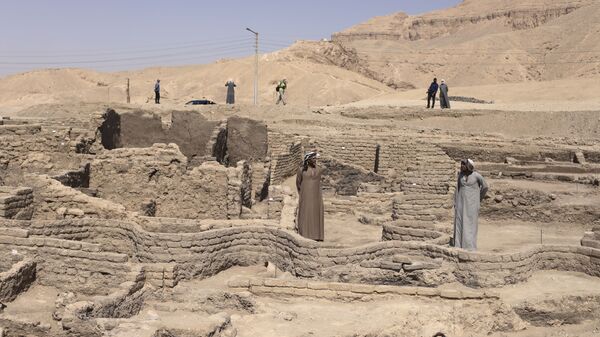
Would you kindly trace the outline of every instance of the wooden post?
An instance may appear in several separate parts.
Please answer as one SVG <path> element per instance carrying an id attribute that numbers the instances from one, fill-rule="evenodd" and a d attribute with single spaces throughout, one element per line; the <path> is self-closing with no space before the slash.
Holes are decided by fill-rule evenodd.
<path id="1" fill-rule="evenodd" d="M 127 78 L 127 90 L 126 88 L 127 101 L 128 105 L 130 102 L 130 80 L 131 79 Z"/>

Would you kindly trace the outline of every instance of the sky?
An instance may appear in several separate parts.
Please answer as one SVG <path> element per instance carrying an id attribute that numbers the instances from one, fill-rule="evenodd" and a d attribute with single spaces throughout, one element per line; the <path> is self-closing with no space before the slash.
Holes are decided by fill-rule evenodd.
<path id="1" fill-rule="evenodd" d="M 259 0 L 200 1 L 186 0 L 157 1 L 150 0 L 2 0 L 0 15 L 0 76 L 43 68 L 77 67 L 105 71 L 140 69 L 148 67 L 208 63 L 218 59 L 248 56 L 254 54 L 254 35 L 246 30 L 247 26 L 259 33 L 260 53 L 285 48 L 297 40 L 314 40 L 329 38 L 331 34 L 367 20 L 372 17 L 390 14 L 401 11 L 413 15 L 457 5 L 461 0 Z"/>

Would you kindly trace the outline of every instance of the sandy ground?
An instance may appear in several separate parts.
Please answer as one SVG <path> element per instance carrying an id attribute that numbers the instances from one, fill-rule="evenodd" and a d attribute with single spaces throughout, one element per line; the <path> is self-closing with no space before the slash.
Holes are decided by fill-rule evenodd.
<path id="1" fill-rule="evenodd" d="M 402 326 L 405 332 L 414 331 L 415 336 L 430 336 L 439 331 L 445 331 L 450 336 L 476 336 L 465 332 L 459 327 L 448 327 L 451 322 L 456 323 L 461 319 L 453 310 L 469 311 L 478 308 L 477 303 L 461 303 L 431 299 L 399 296 L 395 297 L 371 298 L 364 301 L 344 302 L 305 298 L 279 298 L 250 296 L 255 304 L 255 313 L 232 311 L 232 325 L 237 328 L 239 337 L 254 336 L 276 337 L 331 336 L 362 336 Z M 600 280 L 583 274 L 577 273 L 547 271 L 535 273 L 528 281 L 520 284 L 497 289 L 503 301 L 509 305 L 517 305 L 526 301 L 550 296 L 559 299 L 563 296 L 574 295 L 600 295 Z M 202 296 L 208 288 L 214 291 L 227 290 L 226 284 L 229 279 L 244 276 L 274 277 L 263 267 L 234 267 L 209 279 L 181 282 L 174 291 L 180 293 L 185 293 L 188 298 L 185 303 L 194 301 L 195 296 Z M 181 311 L 171 312 L 157 310 L 150 305 L 134 318 L 147 322 L 152 321 L 155 326 L 163 325 L 169 327 L 193 328 L 196 320 L 206 319 L 206 313 Z M 586 331 L 590 333 L 600 326 L 597 322 L 590 322 L 583 325 L 539 328 L 529 327 L 524 331 L 494 335 L 499 336 L 570 336 L 558 334 L 562 331 Z M 462 285 L 446 285 L 445 288 L 461 289 Z M 178 303 L 173 303 L 173 308 L 177 308 Z M 564 287 L 565 282 L 569 284 L 568 288 Z"/>

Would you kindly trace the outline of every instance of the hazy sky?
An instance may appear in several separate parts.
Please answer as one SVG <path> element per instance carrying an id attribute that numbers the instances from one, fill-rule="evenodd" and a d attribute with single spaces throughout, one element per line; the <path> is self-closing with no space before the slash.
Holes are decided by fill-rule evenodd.
<path id="1" fill-rule="evenodd" d="M 173 65 L 207 63 L 220 58 L 246 56 L 254 53 L 253 35 L 244 29 L 249 27 L 260 33 L 261 51 L 265 52 L 283 48 L 299 39 L 313 39 L 329 38 L 331 34 L 376 16 L 402 11 L 411 14 L 417 14 L 458 4 L 460 0 L 279 0 L 254 0 L 207 1 L 177 0 L 166 1 L 146 0 L 2 0 L 0 15 L 0 76 L 38 68 L 79 67 L 106 71 L 126 69 L 137 69 L 157 65 Z"/>

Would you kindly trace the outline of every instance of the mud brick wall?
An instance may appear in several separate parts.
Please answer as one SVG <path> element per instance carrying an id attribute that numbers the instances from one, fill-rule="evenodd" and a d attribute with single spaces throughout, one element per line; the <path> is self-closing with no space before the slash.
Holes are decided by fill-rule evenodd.
<path id="1" fill-rule="evenodd" d="M 476 161 L 485 162 L 503 163 L 507 157 L 511 157 L 521 161 L 543 161 L 547 158 L 560 162 L 571 162 L 578 149 L 566 146 L 564 147 L 547 147 L 543 144 L 539 145 L 531 144 L 530 142 L 524 143 L 513 142 L 509 143 L 503 143 L 500 139 L 492 144 L 485 142 L 477 142 L 477 141 L 466 143 L 464 141 L 449 143 L 440 143 L 439 146 L 455 161 L 466 158 L 470 158 Z M 593 149 L 586 149 L 583 152 L 587 162 L 596 163 L 600 162 L 600 152 Z"/>
<path id="2" fill-rule="evenodd" d="M 376 148 L 378 144 L 377 140 L 366 140 L 363 138 L 342 136 L 338 138 L 319 138 L 309 145 L 312 147 L 316 147 L 322 155 L 334 158 L 342 162 L 359 166 L 368 171 L 373 171 L 375 166 L 376 152 Z"/>
<path id="3" fill-rule="evenodd" d="M 126 211 L 123 206 L 104 199 L 90 197 L 72 188 L 63 185 L 59 182 L 45 175 L 28 174 L 25 178 L 32 187 L 34 195 L 34 219 L 58 219 L 75 217 L 76 218 L 105 218 L 109 219 L 126 217 Z"/>
<path id="4" fill-rule="evenodd" d="M 298 169 L 302 163 L 304 153 L 307 142 L 305 138 L 299 136 L 283 134 L 270 130 L 268 132 L 268 153 L 270 157 L 270 185 L 274 185 L 282 183 L 285 179 L 296 175 Z"/>
<path id="5" fill-rule="evenodd" d="M 259 163 L 255 162 L 251 163 L 252 173 L 251 179 L 252 183 L 252 194 L 253 202 L 260 201 L 267 197 L 270 180 L 270 175 L 269 168 L 271 164 L 270 161 L 264 163 L 260 162 Z"/>
<path id="6" fill-rule="evenodd" d="M 373 171 L 377 163 L 379 173 L 387 178 L 389 186 L 385 189 L 392 192 L 447 194 L 451 189 L 456 173 L 455 164 L 442 149 L 433 144 L 429 144 L 413 139 L 399 137 L 391 138 L 385 137 L 366 140 L 360 137 L 344 135 L 334 138 L 320 137 L 313 141 L 310 145 L 318 148 L 323 154 L 343 162 L 359 166 L 369 171 Z M 379 144 L 379 156 L 376 155 L 376 149 Z"/>
<path id="7" fill-rule="evenodd" d="M 32 188 L 18 187 L 0 186 L 0 218 L 27 220 L 32 218 L 34 212 L 33 199 L 33 192 Z"/>
<path id="8" fill-rule="evenodd" d="M 172 184 L 176 177 L 183 175 L 186 171 L 187 159 L 179 150 L 178 146 L 174 144 L 156 144 L 149 148 L 124 148 L 101 152 L 91 164 L 90 173 L 90 188 L 98 189 L 98 197 L 117 202 L 125 206 L 129 211 L 138 211 L 143 201 L 147 199 L 156 199 L 163 185 Z"/>
<path id="9" fill-rule="evenodd" d="M 73 140 L 74 134 L 67 128 L 62 127 L 54 128 L 52 127 L 39 129 L 39 125 L 33 134 L 11 135 L 0 135 L 0 179 L 4 180 L 6 184 L 16 184 L 22 181 L 22 175 L 25 173 L 46 173 L 50 174 L 79 167 L 86 161 L 89 156 L 85 155 L 77 154 L 75 149 L 77 141 Z"/>
<path id="10" fill-rule="evenodd" d="M 21 293 L 27 290 L 31 284 L 36 280 L 36 263 L 32 260 L 24 260 L 17 263 L 9 270 L 0 274 L 0 302 L 4 302 L 4 303 L 12 301 Z"/>
<path id="11" fill-rule="evenodd" d="M 584 236 L 581 241 L 581 245 L 584 246 L 593 248 L 598 249 L 600 249 L 600 226 L 595 226 L 592 230 L 591 232 L 587 232 Z"/>
<path id="12" fill-rule="evenodd" d="M 392 201 L 392 220 L 419 221 L 442 221 L 451 219 L 453 203 L 452 199 L 448 196 L 435 194 L 408 194 L 404 195 L 397 195 Z"/>
<path id="13" fill-rule="evenodd" d="M 24 124 L 22 125 L 0 125 L 0 136 L 12 136 L 33 135 L 38 133 L 42 130 L 41 125 L 37 124 Z"/>
<path id="14" fill-rule="evenodd" d="M 137 265 L 127 277 L 127 282 L 120 284 L 116 290 L 105 296 L 95 296 L 92 301 L 81 301 L 66 305 L 58 315 L 62 318 L 61 322 L 63 329 L 67 330 L 72 334 L 80 336 L 93 336 L 98 335 L 100 330 L 97 318 L 129 318 L 139 313 L 144 303 L 150 292 L 149 288 L 145 287 L 145 281 L 146 281 L 144 268 Z"/>
<path id="15" fill-rule="evenodd" d="M 145 264 L 174 265 L 166 270 L 167 278 L 159 271 L 154 272 L 154 281 L 172 280 L 168 284 L 174 284 L 183 279 L 211 276 L 232 266 L 249 265 L 270 261 L 300 277 L 314 278 L 323 280 L 380 284 L 406 284 L 435 286 L 447 282 L 458 281 L 471 287 L 496 287 L 524 281 L 536 270 L 558 270 L 583 272 L 600 278 L 600 250 L 589 247 L 550 245 L 543 245 L 529 250 L 505 254 L 470 252 L 444 246 L 435 241 L 385 241 L 354 248 L 333 248 L 301 237 L 291 231 L 283 230 L 278 223 L 264 220 L 225 221 L 209 230 L 185 233 L 164 233 L 148 232 L 134 222 L 119 220 L 80 219 L 57 222 L 13 221 L 7 225 L 26 228 L 40 237 L 0 237 L 2 248 L 19 250 L 35 257 L 41 282 L 61 282 L 71 287 L 91 288 L 105 286 L 96 284 L 95 278 L 86 278 L 87 272 L 109 285 L 120 284 L 128 271 L 126 261 Z M 52 237 L 59 235 L 69 236 L 74 227 L 85 227 L 89 234 L 85 241 L 92 240 L 102 235 L 114 242 L 114 246 L 56 239 Z M 396 260 L 399 255 L 410 256 L 438 261 L 435 265 L 409 263 L 409 267 Z M 117 248 L 128 249 L 127 255 L 102 251 Z"/>
<path id="16" fill-rule="evenodd" d="M 300 142 L 296 142 L 289 147 L 287 152 L 282 154 L 273 154 L 271 165 L 271 179 L 270 184 L 272 185 L 281 184 L 284 180 L 297 174 L 297 170 L 302 164 L 304 148 Z"/>
<path id="17" fill-rule="evenodd" d="M 325 212 L 329 214 L 341 213 L 344 214 L 355 214 L 362 213 L 382 215 L 389 219 L 392 211 L 392 200 L 395 194 L 386 194 L 361 192 L 354 196 L 349 196 L 342 198 L 338 197 L 332 198 L 325 198 L 324 201 Z"/>
<path id="18" fill-rule="evenodd" d="M 130 266 L 125 263 L 129 260 L 127 255 L 102 251 L 99 245 L 90 243 L 43 237 L 31 237 L 26 230 L 24 235 L 14 236 L 0 235 L 0 251 L 9 252 L 13 250 L 36 262 L 37 266 L 37 279 L 40 284 L 54 286 L 63 290 L 78 291 L 88 294 L 106 294 L 111 289 L 116 287 L 125 280 L 126 274 L 130 272 Z"/>
<path id="19" fill-rule="evenodd" d="M 176 144 L 155 144 L 151 147 L 137 149 L 125 148 L 102 152 L 92 163 L 90 182 L 90 187 L 98 190 L 98 196 L 122 204 L 130 211 L 140 211 L 144 202 L 151 200 L 156 203 L 156 217 L 175 217 L 199 219 L 206 218 L 222 219 L 239 217 L 242 201 L 251 206 L 250 194 L 242 195 L 242 188 L 251 186 L 251 176 L 248 165 L 242 164 L 235 168 L 227 168 L 213 161 L 208 161 L 187 171 L 187 159 L 179 150 Z"/>
<path id="20" fill-rule="evenodd" d="M 441 244 L 445 244 L 449 242 L 450 236 L 439 231 L 429 222 L 409 221 L 411 222 L 399 221 L 394 221 L 383 224 L 382 237 L 382 241 L 428 241 Z"/>
<path id="21" fill-rule="evenodd" d="M 206 162 L 186 173 L 175 176 L 171 179 L 162 179 L 155 188 L 156 196 L 149 195 L 155 198 L 157 205 L 156 217 L 177 217 L 193 219 L 204 219 L 208 218 L 221 219 L 226 219 L 230 216 L 239 216 L 241 209 L 241 180 L 232 181 L 236 178 L 242 169 L 226 168 L 215 162 Z"/>

